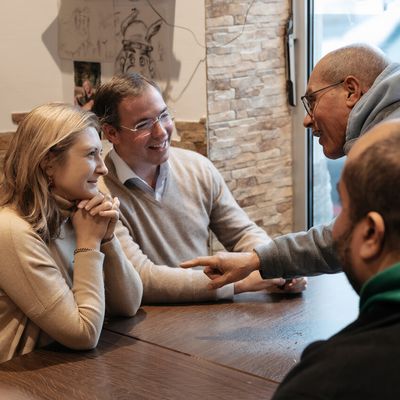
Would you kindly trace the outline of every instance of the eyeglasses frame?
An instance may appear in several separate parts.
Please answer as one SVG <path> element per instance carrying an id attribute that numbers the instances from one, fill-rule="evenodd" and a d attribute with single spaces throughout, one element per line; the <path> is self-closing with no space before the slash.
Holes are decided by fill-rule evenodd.
<path id="1" fill-rule="evenodd" d="M 340 81 L 314 91 L 308 94 L 301 96 L 301 100 L 306 111 L 308 115 L 312 118 L 313 116 L 313 110 L 315 106 L 311 109 L 309 98 L 319 92 L 323 91 L 327 89 L 332 88 L 345 82 L 345 79 L 344 79 Z"/>
<path id="2" fill-rule="evenodd" d="M 163 110 L 158 116 L 152 119 L 150 118 L 147 120 L 152 121 L 152 124 L 150 128 L 136 128 L 140 123 L 136 124 L 135 128 L 130 128 L 121 124 L 120 127 L 128 130 L 134 133 L 139 134 L 151 133 L 151 132 L 153 128 L 156 123 L 160 123 L 160 124 L 163 128 L 164 126 L 161 122 L 162 115 L 166 112 L 168 113 L 169 119 L 168 123 L 170 123 L 174 121 L 174 117 L 173 117 L 168 109 Z"/>

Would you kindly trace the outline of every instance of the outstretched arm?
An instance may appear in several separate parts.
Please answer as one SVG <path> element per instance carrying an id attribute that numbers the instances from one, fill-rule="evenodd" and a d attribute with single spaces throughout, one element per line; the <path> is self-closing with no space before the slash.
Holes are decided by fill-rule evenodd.
<path id="1" fill-rule="evenodd" d="M 213 205 L 210 217 L 210 227 L 218 239 L 228 251 L 237 252 L 251 252 L 257 245 L 264 245 L 272 241 L 266 232 L 254 223 L 237 203 L 221 175 L 215 167 L 208 161 L 209 167 L 213 177 L 213 188 L 214 198 Z M 268 279 L 263 279 L 258 271 L 252 273 L 247 277 L 235 283 L 234 288 L 234 294 L 253 291 L 266 290 L 270 292 L 298 293 L 306 289 L 307 278 L 299 278 L 288 280 L 283 279 L 278 275 Z"/>

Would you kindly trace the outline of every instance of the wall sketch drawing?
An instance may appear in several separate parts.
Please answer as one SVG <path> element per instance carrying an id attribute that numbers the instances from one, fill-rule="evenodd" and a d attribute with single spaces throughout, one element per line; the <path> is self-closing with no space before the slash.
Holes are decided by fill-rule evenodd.
<path id="1" fill-rule="evenodd" d="M 115 61 L 115 71 L 122 73 L 132 71 L 138 72 L 153 79 L 155 78 L 155 63 L 152 57 L 152 53 L 154 49 L 152 45 L 152 38 L 159 32 L 163 22 L 160 18 L 156 20 L 148 26 L 140 17 L 140 12 L 137 8 L 133 8 L 130 15 L 121 21 L 120 27 L 120 31 L 122 39 L 122 47 Z"/>
<path id="2" fill-rule="evenodd" d="M 179 78 L 181 63 L 175 57 L 173 49 L 174 38 L 175 0 L 59 0 L 60 4 L 58 18 L 58 48 L 60 57 L 65 59 L 92 62 L 110 63 L 116 73 L 135 71 L 155 80 L 159 84 L 165 98 L 168 99 L 172 89 L 172 80 Z"/>
<path id="3" fill-rule="evenodd" d="M 179 74 L 180 63 L 174 58 L 173 49 L 173 42 L 174 28 L 166 22 L 175 20 L 175 0 L 151 0 L 150 5 L 147 0 L 114 0 L 116 36 L 116 45 L 117 52 L 115 60 L 114 73 L 133 71 L 138 72 L 156 81 L 160 86 L 165 97 L 168 97 L 171 79 Z"/>
<path id="4" fill-rule="evenodd" d="M 111 1 L 107 0 L 61 0 L 59 12 L 59 54 L 61 58 L 88 61 L 112 61 L 115 57 L 115 52 L 114 41 L 115 31 L 113 17 L 113 5 Z"/>

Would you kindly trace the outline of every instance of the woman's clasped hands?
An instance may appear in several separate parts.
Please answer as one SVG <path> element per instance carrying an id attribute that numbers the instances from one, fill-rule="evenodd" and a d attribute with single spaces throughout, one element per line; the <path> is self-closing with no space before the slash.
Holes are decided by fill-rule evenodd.
<path id="1" fill-rule="evenodd" d="M 82 200 L 77 204 L 77 208 L 72 217 L 72 222 L 76 233 L 77 243 L 81 240 L 86 241 L 92 239 L 94 244 L 91 245 L 87 244 L 84 246 L 96 248 L 99 247 L 100 242 L 105 242 L 112 239 L 114 232 L 115 226 L 119 218 L 119 207 L 120 203 L 117 197 L 112 198 L 109 194 L 105 194 L 99 192 L 92 199 Z"/>

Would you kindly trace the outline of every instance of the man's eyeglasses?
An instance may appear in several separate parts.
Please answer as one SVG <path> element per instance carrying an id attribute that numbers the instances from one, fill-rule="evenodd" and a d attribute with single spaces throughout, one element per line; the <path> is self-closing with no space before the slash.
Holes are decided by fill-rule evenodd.
<path id="1" fill-rule="evenodd" d="M 344 83 L 344 80 L 341 80 L 341 81 L 327 86 L 312 92 L 301 97 L 301 100 L 303 104 L 306 111 L 310 117 L 313 117 L 313 110 L 315 106 L 316 97 L 315 96 L 317 93 L 333 87 L 338 85 Z"/>
<path id="2" fill-rule="evenodd" d="M 139 134 L 149 134 L 152 130 L 154 125 L 158 122 L 164 128 L 171 124 L 174 119 L 168 110 L 163 110 L 157 117 L 153 119 L 149 119 L 142 121 L 137 124 L 132 128 L 127 127 L 121 124 L 120 127 L 128 130 L 134 133 Z"/>

